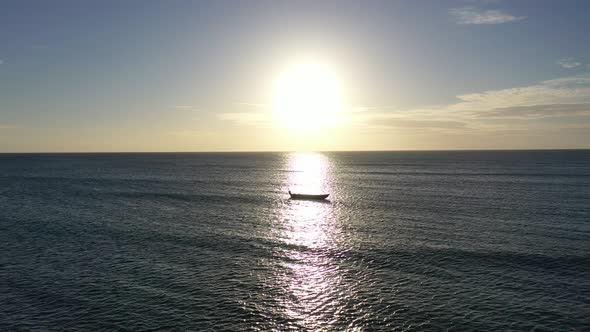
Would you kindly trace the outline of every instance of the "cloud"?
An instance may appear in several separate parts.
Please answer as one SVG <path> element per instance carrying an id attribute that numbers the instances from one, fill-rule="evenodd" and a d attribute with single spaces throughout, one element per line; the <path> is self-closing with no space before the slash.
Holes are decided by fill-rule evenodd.
<path id="1" fill-rule="evenodd" d="M 376 117 L 371 120 L 371 124 L 379 126 L 400 128 L 415 129 L 455 129 L 466 128 L 466 123 L 458 121 L 442 120 L 417 120 L 404 118 L 392 117 L 388 117 L 383 116 L 379 117 Z"/>
<path id="2" fill-rule="evenodd" d="M 194 112 L 199 111 L 199 109 L 193 106 L 187 105 L 173 105 L 175 106 L 171 106 L 171 108 L 179 110 L 196 111 Z"/>
<path id="3" fill-rule="evenodd" d="M 1 58 L 0 60 L 0 64 L 1 66 L 4 62 Z"/>
<path id="4" fill-rule="evenodd" d="M 233 113 L 223 113 L 219 114 L 219 119 L 226 121 L 230 121 L 235 123 L 238 125 L 252 126 L 261 127 L 266 127 L 270 125 L 272 121 L 269 115 L 261 112 L 235 112 Z"/>
<path id="5" fill-rule="evenodd" d="M 487 91 L 479 93 L 466 94 L 457 96 L 459 102 L 445 107 L 451 111 L 467 111 L 472 112 L 487 111 L 499 108 L 507 108 L 521 106 L 586 103 L 590 101 L 590 75 L 579 75 L 544 81 L 533 85 L 513 88 Z"/>
<path id="6" fill-rule="evenodd" d="M 498 108 L 488 111 L 479 113 L 479 117 L 517 118 L 524 119 L 529 118 L 529 119 L 540 118 L 570 116 L 590 116 L 590 103 L 582 103 L 578 104 L 547 104 L 543 105 L 521 106 Z"/>
<path id="7" fill-rule="evenodd" d="M 500 10 L 484 10 L 478 9 L 474 7 L 465 7 L 461 8 L 455 8 L 449 10 L 450 14 L 455 17 L 457 24 L 489 24 L 500 24 L 515 21 L 522 20 L 526 18 L 526 16 L 515 16 L 504 12 Z"/>
<path id="8" fill-rule="evenodd" d="M 264 109 L 268 108 L 269 106 L 268 104 L 260 103 L 242 102 L 235 102 L 232 104 L 239 106 L 244 106 L 253 108 Z"/>
<path id="9" fill-rule="evenodd" d="M 395 131 L 406 129 L 416 132 L 442 132 L 450 134 L 464 134 L 476 132 L 501 133 L 512 130 L 523 132 L 534 130 L 541 132 L 565 130 L 569 128 L 590 128 L 590 74 L 565 77 L 543 81 L 527 86 L 494 90 L 458 95 L 456 102 L 446 105 L 401 110 L 362 108 L 366 111 L 347 113 L 351 119 L 350 124 L 360 131 L 380 132 Z M 575 129 L 582 133 L 583 129 Z"/>
<path id="10" fill-rule="evenodd" d="M 570 69 L 575 68 L 581 65 L 581 63 L 577 61 L 572 57 L 567 57 L 569 58 L 563 58 L 557 61 L 557 64 L 561 66 L 563 68 Z"/>
<path id="11" fill-rule="evenodd" d="M 273 116 L 269 110 L 270 104 L 240 101 L 235 101 L 231 104 L 238 107 L 239 111 L 222 113 L 218 115 L 218 118 L 223 121 L 228 121 L 232 122 L 236 125 L 243 126 L 249 126 L 261 128 L 268 128 L 273 126 Z"/>

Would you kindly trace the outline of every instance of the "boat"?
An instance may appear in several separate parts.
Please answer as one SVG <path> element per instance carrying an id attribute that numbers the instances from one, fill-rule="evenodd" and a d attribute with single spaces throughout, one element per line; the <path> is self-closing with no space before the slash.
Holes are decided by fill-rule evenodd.
<path id="1" fill-rule="evenodd" d="M 292 193 L 290 190 L 288 191 L 291 199 L 311 200 L 324 200 L 330 195 L 328 194 L 296 194 Z"/>

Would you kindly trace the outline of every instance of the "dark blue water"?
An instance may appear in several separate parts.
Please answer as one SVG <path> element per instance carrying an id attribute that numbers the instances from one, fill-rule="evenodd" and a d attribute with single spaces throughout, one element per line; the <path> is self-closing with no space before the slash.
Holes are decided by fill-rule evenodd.
<path id="1" fill-rule="evenodd" d="M 486 152 L 399 152 L 299 154 L 276 153 L 194 154 L 54 154 L 0 155 L 0 331 L 47 330 L 71 331 L 226 330 L 437 331 L 441 330 L 518 331 L 588 331 L 590 324 L 590 151 L 490 151 Z M 330 192 L 330 202 L 289 200 L 288 189 L 299 192 Z"/>

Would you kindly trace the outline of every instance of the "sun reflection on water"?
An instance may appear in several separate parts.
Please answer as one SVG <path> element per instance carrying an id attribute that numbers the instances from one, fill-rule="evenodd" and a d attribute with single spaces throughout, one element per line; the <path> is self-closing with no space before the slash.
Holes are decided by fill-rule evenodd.
<path id="1" fill-rule="evenodd" d="M 286 258 L 283 264 L 287 272 L 281 276 L 282 287 L 287 293 L 281 304 L 285 315 L 305 328 L 317 330 L 332 326 L 337 314 L 341 295 L 339 270 L 334 261 L 334 254 L 337 250 L 341 230 L 334 212 L 334 205 L 328 201 L 287 200 L 280 211 L 282 228 L 281 241 L 286 245 L 280 254 Z M 303 193 L 331 192 L 330 161 L 327 156 L 317 153 L 296 153 L 288 156 L 288 175 L 285 186 L 294 192 Z"/>
<path id="2" fill-rule="evenodd" d="M 290 155 L 289 156 L 288 164 L 289 171 L 288 185 L 291 191 L 299 193 L 305 193 L 310 194 L 328 192 L 330 188 L 330 180 L 329 176 L 330 166 L 330 161 L 325 155 L 318 153 L 295 153 Z"/>

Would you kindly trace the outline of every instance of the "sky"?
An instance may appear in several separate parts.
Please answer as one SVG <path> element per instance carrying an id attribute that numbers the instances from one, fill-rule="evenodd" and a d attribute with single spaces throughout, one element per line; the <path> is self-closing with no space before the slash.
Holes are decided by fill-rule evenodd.
<path id="1" fill-rule="evenodd" d="M 3 0 L 0 4 L 0 152 L 219 151 L 533 149 L 590 148 L 590 1 L 499 0 L 413 1 L 167 1 Z"/>

